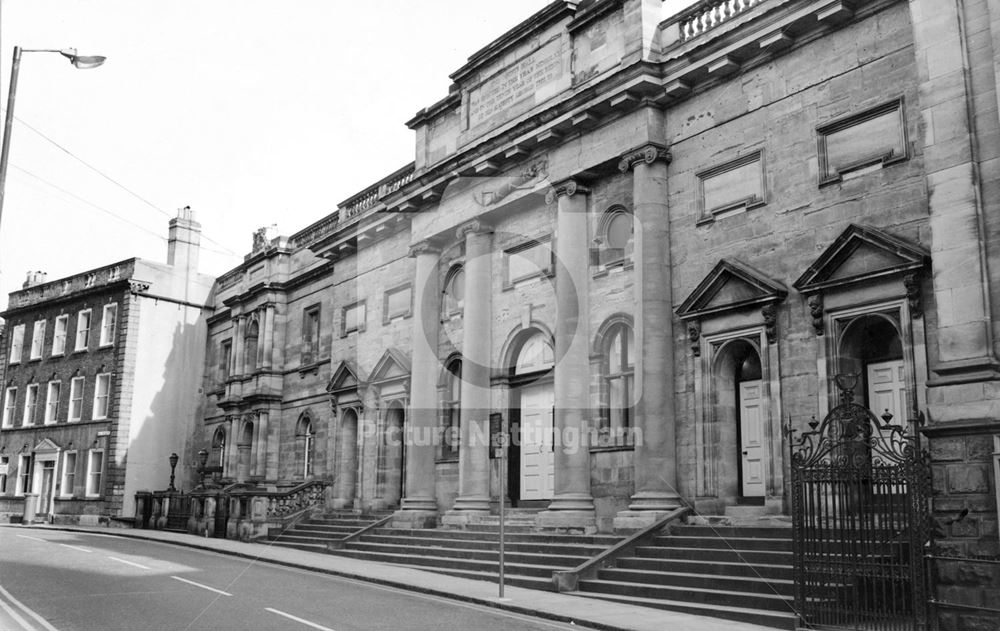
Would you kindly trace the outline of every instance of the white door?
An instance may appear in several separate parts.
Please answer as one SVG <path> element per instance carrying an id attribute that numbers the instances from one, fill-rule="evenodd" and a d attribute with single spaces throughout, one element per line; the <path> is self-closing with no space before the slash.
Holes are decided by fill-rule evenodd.
<path id="1" fill-rule="evenodd" d="M 902 360 L 891 361 L 869 364 L 867 368 L 868 394 L 869 408 L 881 420 L 887 410 L 892 415 L 891 424 L 899 424 L 904 426 L 908 419 L 907 406 L 907 397 L 904 370 L 904 365 Z"/>
<path id="2" fill-rule="evenodd" d="M 739 405 L 741 436 L 742 492 L 743 497 L 763 497 L 765 493 L 763 422 L 763 404 L 762 381 L 757 380 L 739 383 Z"/>
<path id="3" fill-rule="evenodd" d="M 40 463 L 42 466 L 40 476 L 41 476 L 39 488 L 38 503 L 36 510 L 36 515 L 40 517 L 46 516 L 51 512 L 52 506 L 52 500 L 54 492 L 54 483 L 55 461 L 45 461 Z"/>
<path id="4" fill-rule="evenodd" d="M 520 391 L 520 414 L 521 441 L 520 462 L 520 499 L 525 500 L 552 499 L 554 482 L 553 425 L 553 411 L 554 395 L 551 385 L 525 387 Z"/>

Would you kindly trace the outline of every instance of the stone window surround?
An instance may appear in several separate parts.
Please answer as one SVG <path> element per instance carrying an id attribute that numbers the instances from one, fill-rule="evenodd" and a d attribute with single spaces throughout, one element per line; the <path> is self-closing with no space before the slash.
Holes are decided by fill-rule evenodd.
<path id="1" fill-rule="evenodd" d="M 533 237 L 524 237 L 505 247 L 502 251 L 502 291 L 508 291 L 523 283 L 542 278 L 551 278 L 555 276 L 555 249 L 553 236 L 550 232 Z M 510 278 L 509 260 L 511 255 L 516 255 L 537 246 L 547 246 L 550 252 L 549 263 L 547 268 L 516 278 Z"/>
<path id="2" fill-rule="evenodd" d="M 882 168 L 889 165 L 909 160 L 909 147 L 905 111 L 905 102 L 903 96 L 899 97 L 851 114 L 839 117 L 816 128 L 819 187 L 843 181 L 843 175 L 880 164 Z M 899 144 L 902 148 L 901 154 L 873 155 L 842 167 L 834 173 L 827 175 L 832 167 L 828 164 L 827 145 L 827 137 L 835 133 L 863 123 L 896 110 L 899 117 L 899 127 L 900 133 Z"/>
<path id="3" fill-rule="evenodd" d="M 90 339 L 90 331 L 92 323 L 92 310 L 89 308 L 78 311 L 77 315 L 74 339 L 74 352 L 85 352 L 89 349 Z M 86 317 L 86 327 L 81 329 L 81 321 Z"/>
<path id="4" fill-rule="evenodd" d="M 593 343 L 590 360 L 592 373 L 599 377 L 597 388 L 597 407 L 599 428 L 610 427 L 610 413 L 608 375 L 608 348 L 611 337 L 623 329 L 628 329 L 632 337 L 632 364 L 627 372 L 632 382 L 630 394 L 633 400 L 630 409 L 629 428 L 634 427 L 636 375 L 635 368 L 635 324 L 631 315 L 619 313 L 608 318 L 601 324 Z M 590 452 L 619 451 L 633 451 L 634 445 L 630 442 L 619 443 L 601 442 L 590 446 Z M 626 433 L 626 439 L 634 437 L 630 434 Z"/>
<path id="5" fill-rule="evenodd" d="M 76 474 L 78 466 L 78 451 L 73 449 L 63 452 L 62 463 L 62 471 L 60 477 L 60 492 L 57 497 L 64 498 L 73 498 L 75 491 L 75 486 Z M 70 475 L 70 469 L 68 462 L 71 455 L 74 460 L 72 470 L 72 475 Z M 72 478 L 71 482 L 67 484 L 68 478 Z"/>
<path id="6" fill-rule="evenodd" d="M 31 477 L 30 472 L 32 457 L 31 453 L 21 453 L 18 457 L 18 465 L 15 492 L 15 497 L 22 497 L 31 490 Z"/>
<path id="7" fill-rule="evenodd" d="M 634 268 L 634 213 L 623 205 L 615 203 L 611 205 L 603 212 L 598 220 L 595 232 L 597 236 L 593 240 L 594 246 L 591 259 L 591 265 L 597 267 L 593 277 L 605 276 L 612 269 L 623 269 L 628 270 Z M 631 252 L 626 248 L 622 257 L 611 260 L 602 260 L 604 253 L 610 248 L 606 248 L 607 240 L 607 233 L 612 221 L 620 214 L 627 214 L 633 219 L 633 235 L 628 242 L 633 248 Z"/>
<path id="8" fill-rule="evenodd" d="M 762 206 L 767 204 L 766 165 L 763 148 L 759 148 L 745 154 L 721 163 L 696 173 L 699 216 L 696 225 L 710 224 L 719 219 L 739 211 L 745 211 Z M 705 207 L 705 182 L 711 178 L 754 163 L 760 163 L 760 196 L 754 196 L 715 207 Z"/>
<path id="9" fill-rule="evenodd" d="M 47 319 L 41 319 L 35 321 L 33 325 L 31 346 L 29 356 L 29 360 L 40 360 L 44 353 L 45 332 L 47 327 Z"/>
<path id="10" fill-rule="evenodd" d="M 362 299 L 344 306 L 341 308 L 340 337 L 344 338 L 353 333 L 361 333 L 365 331 L 367 317 L 366 300 Z M 359 309 L 359 317 L 357 319 L 356 325 L 350 328 L 347 327 L 347 313 L 353 309 Z"/>
<path id="11" fill-rule="evenodd" d="M 91 498 L 101 497 L 103 494 L 104 476 L 104 472 L 106 464 L 105 452 L 105 448 L 95 448 L 88 451 L 87 461 L 85 493 L 86 497 Z M 95 472 L 94 463 L 94 459 L 96 454 L 100 454 L 101 460 L 100 467 Z"/>
<path id="12" fill-rule="evenodd" d="M 301 365 L 308 365 L 319 361 L 321 354 L 322 322 L 322 312 L 320 303 L 316 303 L 303 308 L 301 339 Z M 314 315 L 316 323 L 315 340 L 313 336 L 312 323 Z"/>
<path id="13" fill-rule="evenodd" d="M 51 356 L 60 356 L 65 354 L 66 344 L 68 333 L 68 324 L 69 314 L 61 314 L 55 318 L 53 334 L 53 340 L 51 352 Z"/>
<path id="14" fill-rule="evenodd" d="M 3 412 L 2 421 L 0 425 L 4 428 L 9 428 L 14 426 L 14 421 L 16 413 L 16 398 L 18 388 L 15 386 L 9 386 L 5 388 L 5 393 L 3 405 Z"/>
<path id="15" fill-rule="evenodd" d="M 22 362 L 25 327 L 24 322 L 11 327 L 11 331 L 9 355 L 9 363 L 13 364 Z"/>
<path id="16" fill-rule="evenodd" d="M 103 306 L 102 311 L 102 322 L 99 343 L 100 347 L 106 347 L 114 344 L 114 339 L 117 326 L 117 303 L 110 303 Z"/>
<path id="17" fill-rule="evenodd" d="M 457 307 L 453 309 L 449 308 L 448 304 L 449 300 L 449 294 L 453 281 L 460 273 L 464 271 L 464 259 L 458 259 L 449 263 L 444 279 L 442 293 L 442 302 L 441 306 L 442 322 L 459 317 L 464 313 L 464 297 L 462 301 L 456 301 Z"/>
<path id="18" fill-rule="evenodd" d="M 387 289 L 383 295 L 382 314 L 383 312 L 382 320 L 383 326 L 397 319 L 406 319 L 412 316 L 413 312 L 413 299 L 412 285 L 409 281 Z M 408 290 L 410 293 L 408 306 L 405 312 L 393 314 L 390 314 L 389 309 L 390 296 Z"/>
<path id="19" fill-rule="evenodd" d="M 453 444 L 446 454 L 444 433 L 452 427 L 460 428 L 461 390 L 461 369 L 462 355 L 456 352 L 451 354 L 444 362 L 438 384 L 438 401 L 440 401 L 440 412 L 439 425 L 441 432 L 440 445 L 436 455 L 436 462 L 458 462 L 461 443 L 460 439 Z M 449 389 L 457 378 L 458 386 L 457 398 L 449 398 Z"/>

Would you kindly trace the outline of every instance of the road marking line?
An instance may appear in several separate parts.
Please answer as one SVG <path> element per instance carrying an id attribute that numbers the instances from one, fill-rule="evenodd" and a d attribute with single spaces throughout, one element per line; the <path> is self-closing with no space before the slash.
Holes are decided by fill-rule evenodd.
<path id="1" fill-rule="evenodd" d="M 19 608 L 25 613 L 32 618 L 47 631 L 59 631 L 54 627 L 39 614 L 22 603 L 6 590 L 0 586 L 0 594 L 14 605 Z M 6 604 L 0 601 L 0 603 L 14 618 L 21 619 L 15 612 L 11 611 Z M 22 623 L 26 629 L 33 630 L 34 628 L 30 624 Z"/>
<path id="2" fill-rule="evenodd" d="M 115 561 L 135 567 L 146 570 L 150 570 L 151 568 L 140 564 L 123 559 L 111 556 L 107 557 L 114 561 Z"/>
<path id="3" fill-rule="evenodd" d="M 1 600 L 0 601 L 0 607 L 13 619 L 16 624 L 21 625 L 18 627 L 28 631 L 36 631 L 36 628 L 23 618 L 10 606 Z"/>
<path id="4" fill-rule="evenodd" d="M 80 547 L 68 544 L 59 544 L 59 545 L 82 552 L 88 553 L 92 553 L 92 550 L 87 549 Z"/>
<path id="5" fill-rule="evenodd" d="M 272 608 L 265 608 L 266 611 L 276 614 L 321 631 L 334 631 L 334 630 L 308 621 Z"/>
<path id="6" fill-rule="evenodd" d="M 16 535 L 17 537 L 22 538 L 28 539 L 41 542 L 47 542 L 47 540 L 40 538 L 24 535 Z"/>
<path id="7" fill-rule="evenodd" d="M 232 594 L 224 591 L 219 590 L 209 586 L 205 585 L 176 576 L 172 576 L 173 579 L 195 586 L 199 587 L 203 589 L 227 596 L 232 596 Z"/>

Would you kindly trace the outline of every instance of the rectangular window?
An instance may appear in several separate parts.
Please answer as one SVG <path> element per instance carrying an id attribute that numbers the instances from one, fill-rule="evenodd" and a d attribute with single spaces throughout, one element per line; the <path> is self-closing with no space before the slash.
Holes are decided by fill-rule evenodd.
<path id="1" fill-rule="evenodd" d="M 509 287 L 523 280 L 547 276 L 551 273 L 553 255 L 550 241 L 548 237 L 543 240 L 533 240 L 510 249 L 504 252 L 505 282 L 505 287 Z"/>
<path id="2" fill-rule="evenodd" d="M 20 324 L 13 327 L 11 335 L 11 344 L 9 354 L 9 363 L 16 363 L 20 362 L 22 357 L 25 328 L 25 324 Z"/>
<path id="3" fill-rule="evenodd" d="M 409 284 L 398 288 L 391 289 L 384 294 L 383 315 L 383 323 L 388 323 L 397 318 L 409 316 L 411 312 L 411 298 L 412 292 Z"/>
<path id="4" fill-rule="evenodd" d="M 359 332 L 364 331 L 366 314 L 365 304 L 363 301 L 344 307 L 342 311 L 342 319 L 341 336 L 343 337 L 352 332 L 358 331 Z"/>
<path id="5" fill-rule="evenodd" d="M 87 497 L 97 497 L 103 494 L 102 484 L 104 460 L 104 453 L 102 449 L 94 449 L 89 452 L 86 485 L 86 493 Z"/>
<path id="6" fill-rule="evenodd" d="M 61 315 L 56 318 L 53 337 L 52 356 L 65 354 L 66 341 L 68 326 L 68 315 Z"/>
<path id="7" fill-rule="evenodd" d="M 29 384 L 26 389 L 26 394 L 22 424 L 24 426 L 30 426 L 34 424 L 38 395 L 38 384 Z"/>
<path id="8" fill-rule="evenodd" d="M 31 491 L 31 463 L 32 459 L 30 455 L 21 454 L 18 459 L 18 468 L 17 487 L 15 491 L 15 495 L 23 495 Z"/>
<path id="9" fill-rule="evenodd" d="M 765 184 L 763 162 L 763 152 L 759 150 L 697 174 L 702 215 L 702 220 L 711 220 L 719 217 L 748 209 L 765 203 Z"/>
<path id="10" fill-rule="evenodd" d="M 34 323 L 31 346 L 29 359 L 38 359 L 42 358 L 46 325 L 46 320 L 41 320 Z"/>
<path id="11" fill-rule="evenodd" d="M 9 456 L 0 456 L 0 495 L 7 493 L 7 483 L 9 472 Z"/>
<path id="12" fill-rule="evenodd" d="M 117 304 L 110 304 L 103 307 L 101 332 L 100 337 L 100 345 L 105 346 L 113 344 L 116 325 Z"/>
<path id="13" fill-rule="evenodd" d="M 44 424 L 52 424 L 57 422 L 59 401 L 61 393 L 61 382 L 57 381 L 53 381 L 48 384 L 45 415 L 44 418 Z"/>
<path id="14" fill-rule="evenodd" d="M 97 375 L 96 379 L 94 403 L 93 408 L 93 418 L 94 420 L 107 418 L 109 407 L 110 381 L 110 374 L 106 373 Z"/>
<path id="15" fill-rule="evenodd" d="M 60 497 L 70 497 L 74 496 L 77 461 L 77 451 L 68 451 L 64 453 L 62 477 L 60 489 Z"/>
<path id="16" fill-rule="evenodd" d="M 223 385 L 229 380 L 230 374 L 230 370 L 232 359 L 232 339 L 221 341 L 220 347 L 219 374 L 220 381 Z"/>
<path id="17" fill-rule="evenodd" d="M 305 309 L 303 315 L 303 326 L 302 355 L 301 364 L 309 364 L 318 361 L 320 353 L 320 307 L 316 305 Z"/>
<path id="18" fill-rule="evenodd" d="M 818 154 L 821 185 L 842 180 L 850 174 L 862 174 L 870 168 L 879 168 L 897 161 L 905 160 L 908 156 L 902 98 L 832 122 L 817 129 L 818 139 Z"/>
<path id="19" fill-rule="evenodd" d="M 2 422 L 2 427 L 12 427 L 13 425 L 16 403 L 17 387 L 10 387 L 6 389 Z"/>
<path id="20" fill-rule="evenodd" d="M 78 421 L 82 419 L 84 389 L 85 383 L 85 377 L 76 377 L 71 380 L 70 401 L 68 417 L 68 421 Z"/>
<path id="21" fill-rule="evenodd" d="M 74 351 L 80 351 L 87 350 L 89 346 L 89 339 L 91 315 L 91 311 L 88 309 L 79 312 L 77 318 L 77 322 L 75 344 Z"/>

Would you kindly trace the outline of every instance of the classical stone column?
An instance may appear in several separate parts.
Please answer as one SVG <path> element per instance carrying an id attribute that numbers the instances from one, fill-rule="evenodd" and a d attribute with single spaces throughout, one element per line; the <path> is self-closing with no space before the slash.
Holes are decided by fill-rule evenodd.
<path id="1" fill-rule="evenodd" d="M 636 361 L 635 446 L 633 456 L 635 491 L 628 511 L 619 512 L 615 520 L 615 528 L 634 529 L 649 525 L 660 516 L 682 504 L 677 489 L 675 432 L 672 287 L 667 180 L 667 169 L 670 153 L 664 146 L 649 144 L 625 155 L 618 166 L 623 173 L 633 172 L 634 237 L 635 247 L 635 335 Z"/>
<path id="2" fill-rule="evenodd" d="M 589 342 L 589 255 L 587 201 L 588 190 L 572 179 L 556 184 L 549 196 L 550 201 L 558 200 L 556 235 L 556 287 L 557 321 L 555 336 L 554 400 L 556 440 L 554 446 L 554 497 L 547 510 L 538 516 L 537 524 L 544 527 L 582 528 L 591 531 L 596 530 L 596 514 L 590 487 L 589 417 L 590 401 Z"/>
<path id="3" fill-rule="evenodd" d="M 459 493 L 452 510 L 442 518 L 447 525 L 464 525 L 475 521 L 488 514 L 490 498 L 489 475 L 489 415 L 491 407 L 491 394 L 490 390 L 492 289 L 491 241 L 492 229 L 478 221 L 472 221 L 460 227 L 457 232 L 458 238 L 465 240 L 465 294 L 463 320 L 460 450 L 459 459 Z"/>
<path id="4" fill-rule="evenodd" d="M 440 251 L 426 242 L 411 247 L 409 254 L 417 259 L 413 288 L 416 311 L 413 319 L 411 380 L 409 410 L 406 426 L 406 445 L 405 496 L 401 502 L 401 508 L 393 516 L 393 526 L 411 528 L 430 527 L 436 524 L 437 510 L 435 487 L 435 455 L 438 420 L 437 382 L 441 368 L 437 354 L 440 320 L 440 297 L 438 266 Z"/>
<path id="5" fill-rule="evenodd" d="M 246 321 L 246 316 L 239 316 L 236 320 L 234 328 L 233 352 L 234 356 L 234 369 L 233 373 L 238 376 L 244 375 L 246 371 L 245 366 L 244 338 Z"/>
<path id="6" fill-rule="evenodd" d="M 273 352 L 274 344 L 275 308 L 273 304 L 267 304 L 263 313 L 261 333 L 262 358 L 261 365 L 263 370 L 271 370 L 273 366 Z"/>

